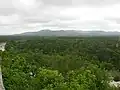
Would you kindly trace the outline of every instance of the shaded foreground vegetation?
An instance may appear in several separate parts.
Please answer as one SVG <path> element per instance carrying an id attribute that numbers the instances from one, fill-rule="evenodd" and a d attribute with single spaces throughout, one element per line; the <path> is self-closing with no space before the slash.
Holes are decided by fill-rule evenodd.
<path id="1" fill-rule="evenodd" d="M 5 52 L 1 52 L 2 59 L 2 69 L 4 85 L 6 90 L 116 90 L 115 88 L 111 87 L 110 87 L 109 83 L 113 78 L 114 76 L 117 81 L 119 79 L 120 63 L 120 42 L 118 42 L 118 37 L 42 37 L 36 38 L 32 37 L 32 40 L 28 39 L 13 40 L 8 41 L 6 45 L 6 50 Z"/>

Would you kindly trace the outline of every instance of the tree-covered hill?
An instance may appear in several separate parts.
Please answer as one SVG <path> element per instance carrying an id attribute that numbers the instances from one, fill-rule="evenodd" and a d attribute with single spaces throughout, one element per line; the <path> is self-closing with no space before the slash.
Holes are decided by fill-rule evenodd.
<path id="1" fill-rule="evenodd" d="M 47 29 L 49 30 L 42 30 L 35 32 L 27 32 L 19 34 L 16 35 L 21 36 L 119 36 L 120 34 L 120 32 L 112 32 L 108 31 L 110 32 L 100 31 L 96 31 L 92 30 L 94 31 L 89 31 L 75 30 L 51 30 Z"/>

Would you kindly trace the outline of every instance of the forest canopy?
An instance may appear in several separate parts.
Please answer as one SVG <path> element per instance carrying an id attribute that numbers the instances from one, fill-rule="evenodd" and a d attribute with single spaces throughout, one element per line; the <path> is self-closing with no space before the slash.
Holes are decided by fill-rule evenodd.
<path id="1" fill-rule="evenodd" d="M 35 39 L 30 40 L 26 39 L 16 40 L 9 40 L 6 45 L 5 49 L 7 49 L 5 51 L 0 53 L 2 58 L 2 69 L 3 79 L 4 85 L 6 90 L 116 90 L 112 87 L 110 87 L 109 83 L 115 76 L 117 80 L 119 79 L 120 61 L 120 46 L 119 48 L 120 43 L 117 37 L 63 37 L 41 37 L 37 38 L 31 37 Z M 117 73 L 112 73 L 115 72 Z"/>

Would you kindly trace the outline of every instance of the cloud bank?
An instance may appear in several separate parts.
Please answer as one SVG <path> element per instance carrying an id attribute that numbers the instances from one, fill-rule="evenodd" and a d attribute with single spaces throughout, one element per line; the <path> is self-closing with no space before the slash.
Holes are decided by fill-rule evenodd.
<path id="1" fill-rule="evenodd" d="M 0 34 L 12 34 L 25 32 L 32 31 L 38 31 L 42 29 L 51 29 L 56 30 L 60 29 L 69 30 L 75 29 L 73 30 L 95 30 L 114 31 L 120 31 L 120 11 L 119 13 L 120 5 L 120 0 L 0 0 Z"/>

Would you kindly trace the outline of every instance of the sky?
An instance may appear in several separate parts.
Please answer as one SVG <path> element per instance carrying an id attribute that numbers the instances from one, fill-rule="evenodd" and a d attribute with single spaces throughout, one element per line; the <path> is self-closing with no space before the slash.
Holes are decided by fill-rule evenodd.
<path id="1" fill-rule="evenodd" d="M 0 0 L 0 34 L 3 35 L 16 34 L 26 32 L 38 31 L 43 29 L 62 30 L 80 30 L 87 31 L 91 30 L 98 31 L 96 30 L 111 31 L 120 31 L 120 0 Z"/>

